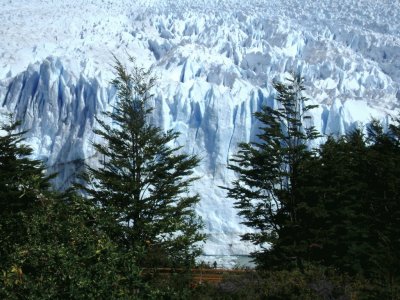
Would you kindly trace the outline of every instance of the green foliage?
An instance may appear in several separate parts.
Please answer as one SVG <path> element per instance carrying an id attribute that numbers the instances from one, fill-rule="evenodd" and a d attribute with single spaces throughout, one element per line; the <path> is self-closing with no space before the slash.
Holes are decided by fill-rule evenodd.
<path id="1" fill-rule="evenodd" d="M 0 138 L 0 246 L 0 268 L 7 262 L 9 255 L 15 251 L 19 244 L 24 243 L 26 238 L 28 229 L 27 225 L 19 221 L 26 216 L 30 216 L 41 202 L 49 186 L 49 177 L 44 176 L 44 168 L 41 162 L 33 160 L 28 157 L 33 151 L 27 146 L 22 144 L 24 132 L 17 133 L 19 122 L 11 122 L 11 116 L 8 124 L 2 124 Z"/>
<path id="2" fill-rule="evenodd" d="M 36 203 L 40 201 L 40 194 L 38 191 L 49 189 L 49 177 L 44 177 L 44 167 L 42 162 L 28 158 L 32 151 L 32 149 L 22 143 L 24 132 L 16 132 L 20 124 L 19 122 L 11 122 L 11 115 L 9 124 L 2 124 L 0 128 L 3 133 L 0 137 L 0 167 L 1 171 L 0 176 L 0 216 L 5 216 L 21 210 L 27 210 L 33 207 Z"/>
<path id="3" fill-rule="evenodd" d="M 131 75 L 127 74 L 121 63 L 117 61 L 117 79 L 113 82 L 118 91 L 119 101 L 113 112 L 104 114 L 111 118 L 115 126 L 111 128 L 103 120 L 98 120 L 103 129 L 96 132 L 108 143 L 95 145 L 100 154 L 105 157 L 101 170 L 89 169 L 88 178 L 92 186 L 85 190 L 92 201 L 76 196 L 73 191 L 62 194 L 49 191 L 49 179 L 41 162 L 29 158 L 32 150 L 23 144 L 23 132 L 15 133 L 18 123 L 2 126 L 3 133 L 0 140 L 0 299 L 186 299 L 191 292 L 188 288 L 168 282 L 161 285 L 152 279 L 145 278 L 139 265 L 155 266 L 182 264 L 189 268 L 201 250 L 197 243 L 204 240 L 204 236 L 199 232 L 203 225 L 194 213 L 194 206 L 199 200 L 199 196 L 190 193 L 189 187 L 195 179 L 192 169 L 198 165 L 197 157 L 180 154 L 180 148 L 172 146 L 178 134 L 171 131 L 164 134 L 160 129 L 149 124 L 148 120 L 151 109 L 146 108 L 150 90 L 155 82 L 148 71 L 135 67 Z"/>
<path id="4" fill-rule="evenodd" d="M 359 278 L 353 278 L 349 276 L 337 273 L 334 269 L 313 265 L 306 264 L 302 273 L 298 269 L 290 270 L 256 271 L 238 274 L 226 274 L 222 282 L 215 285 L 207 284 L 197 287 L 193 292 L 190 299 L 260 299 L 281 300 L 291 299 L 295 300 L 300 299 L 306 300 L 329 299 L 370 299 L 371 287 L 371 283 L 366 280 Z"/>
<path id="5" fill-rule="evenodd" d="M 368 172 L 366 178 L 366 184 L 370 187 L 368 190 L 368 196 L 370 204 L 369 217 L 370 229 L 372 234 L 371 238 L 374 242 L 374 252 L 379 251 L 373 262 L 373 268 L 379 272 L 386 273 L 387 280 L 391 281 L 394 275 L 399 279 L 400 273 L 400 258 L 398 254 L 400 250 L 400 192 L 399 188 L 400 184 L 400 128 L 399 123 L 390 125 L 388 132 L 384 133 L 382 128 L 375 120 L 371 126 L 369 132 L 370 144 L 368 154 Z"/>
<path id="6" fill-rule="evenodd" d="M 96 224 L 102 216 L 98 208 L 92 204 L 70 193 L 63 195 L 50 191 L 49 176 L 45 176 L 45 170 L 41 162 L 28 158 L 33 150 L 23 144 L 23 136 L 25 132 L 16 133 L 19 123 L 9 123 L 12 125 L 3 125 L 0 141 L 0 299 L 99 299 L 133 298 L 135 294 L 145 296 L 151 293 L 139 276 L 140 270 L 136 265 L 134 253 L 122 252 Z"/>
<path id="7" fill-rule="evenodd" d="M 0 289 L 0 296 L 4 299 L 61 299 L 104 299 L 131 298 L 135 294 L 146 294 L 147 290 L 140 277 L 140 270 L 135 263 L 135 257 L 130 253 L 121 252 L 115 244 L 103 233 L 97 230 L 93 225 L 98 216 L 98 209 L 86 201 L 70 194 L 67 199 L 47 198 L 45 203 L 30 216 L 25 216 L 18 221 L 22 224 L 29 224 L 25 243 L 21 244 L 10 256 L 3 270 L 2 279 L 3 285 Z"/>
<path id="8" fill-rule="evenodd" d="M 78 196 L 72 191 L 61 194 L 49 190 L 51 176 L 46 176 L 42 162 L 29 158 L 32 150 L 22 143 L 24 132 L 17 133 L 19 123 L 2 124 L 0 138 L 0 299 L 400 299 L 400 125 L 398 121 L 384 129 L 375 119 L 369 125 L 367 137 L 359 129 L 337 139 L 329 137 L 319 149 L 309 149 L 307 145 L 318 136 L 312 126 L 305 126 L 309 121 L 308 111 L 314 107 L 305 105 L 301 78 L 294 77 L 284 84 L 276 83 L 278 107 L 266 107 L 255 115 L 262 125 L 256 142 L 242 144 L 230 167 L 240 176 L 228 190 L 246 224 L 254 230 L 241 238 L 264 248 L 253 255 L 261 271 L 226 275 L 221 284 L 193 286 L 189 269 L 200 250 L 198 243 L 204 240 L 201 223 L 193 211 L 200 197 L 190 193 L 189 188 L 194 180 L 193 169 L 198 163 L 197 157 L 181 154 L 180 147 L 173 146 L 178 134 L 171 131 L 164 133 L 149 122 L 151 110 L 148 104 L 155 81 L 150 72 L 135 66 L 131 73 L 116 59 L 116 78 L 113 82 L 118 92 L 118 103 L 112 112 L 106 112 L 103 119 L 98 119 L 101 128 L 95 131 L 105 143 L 94 145 L 102 157 L 101 168 L 89 168 L 86 179 L 90 185 L 84 189 L 90 201 Z M 143 267 L 186 266 L 186 271 L 173 273 L 166 277 L 161 274 L 144 272 Z M 111 119 L 113 126 L 106 124 Z"/>
<path id="9" fill-rule="evenodd" d="M 259 267 L 265 270 L 300 271 L 297 278 L 305 274 L 307 264 L 311 263 L 324 268 L 334 268 L 340 275 L 368 280 L 368 284 L 362 288 L 360 299 L 399 299 L 400 273 L 400 189 L 400 126 L 397 120 L 385 130 L 375 119 L 371 123 L 366 137 L 361 130 L 355 130 L 339 138 L 328 137 L 326 141 L 319 149 L 309 150 L 306 146 L 317 136 L 313 128 L 302 128 L 308 122 L 304 117 L 312 106 L 304 106 L 305 99 L 300 96 L 302 89 L 301 80 L 294 78 L 286 84 L 275 84 L 278 94 L 277 101 L 281 104 L 276 108 L 266 107 L 255 115 L 261 124 L 257 142 L 241 144 L 239 152 L 231 161 L 230 168 L 238 173 L 239 177 L 228 190 L 228 196 L 236 200 L 235 205 L 246 224 L 255 231 L 242 236 L 244 240 L 248 240 L 261 247 L 261 251 L 253 254 Z M 287 299 L 296 294 L 294 290 L 282 298 Z"/>
<path id="10" fill-rule="evenodd" d="M 321 148 L 313 166 L 312 171 L 316 180 L 308 179 L 303 186 L 308 186 L 308 193 L 314 195 L 314 202 L 320 209 L 321 214 L 317 214 L 315 210 L 308 213 L 305 218 L 305 224 L 311 233 L 309 241 L 318 246 L 310 255 L 309 259 L 326 266 L 333 266 L 337 269 L 353 276 L 362 276 L 370 280 L 373 287 L 372 293 L 379 298 L 395 298 L 400 295 L 397 286 L 400 286 L 400 258 L 398 254 L 400 250 L 399 238 L 400 210 L 399 192 L 398 188 L 400 183 L 400 151 L 398 139 L 396 135 L 398 125 L 392 125 L 386 133 L 377 121 L 373 121 L 369 129 L 369 136 L 365 137 L 360 130 L 356 130 L 338 139 L 329 138 Z"/>
<path id="11" fill-rule="evenodd" d="M 194 258 L 201 253 L 198 243 L 206 238 L 200 232 L 202 224 L 193 209 L 199 200 L 199 196 L 190 193 L 189 188 L 194 180 L 193 170 L 199 163 L 198 157 L 181 154 L 180 147 L 172 146 L 179 134 L 172 131 L 163 132 L 149 122 L 151 110 L 148 101 L 152 98 L 151 91 L 156 82 L 150 71 L 134 66 L 130 72 L 116 59 L 116 78 L 112 81 L 118 92 L 118 101 L 112 112 L 104 112 L 105 120 L 97 118 L 100 128 L 94 132 L 105 141 L 94 145 L 101 157 L 100 168 L 89 168 L 86 179 L 88 184 L 84 189 L 92 201 L 99 205 L 111 221 L 105 226 L 101 225 L 116 242 L 130 251 L 143 251 L 140 261 L 143 266 L 184 264 L 188 266 L 194 263 Z M 111 119 L 113 126 L 107 124 Z"/>
<path id="12" fill-rule="evenodd" d="M 343 272 L 360 273 L 363 268 L 360 261 L 364 261 L 370 250 L 368 238 L 369 224 L 365 213 L 368 208 L 367 197 L 368 187 L 364 177 L 368 172 L 366 153 L 367 149 L 361 131 L 355 131 L 350 134 L 337 140 L 329 138 L 319 151 L 318 157 L 314 162 L 310 171 L 317 180 L 308 177 L 304 185 L 308 188 L 305 207 L 301 212 L 304 216 L 304 227 L 308 227 L 310 233 L 307 237 L 309 245 L 314 245 L 310 250 L 309 259 L 326 265 L 340 266 Z"/>
<path id="13" fill-rule="evenodd" d="M 302 200 L 299 195 L 300 190 L 298 184 L 305 161 L 313 156 L 312 151 L 308 150 L 307 144 L 318 136 L 313 126 L 304 126 L 310 119 L 308 112 L 316 106 L 304 104 L 308 100 L 301 95 L 304 89 L 302 78 L 295 76 L 284 83 L 274 83 L 278 94 L 276 98 L 278 108 L 265 107 L 255 115 L 261 124 L 257 142 L 239 144 L 240 150 L 231 161 L 229 168 L 237 173 L 239 177 L 228 190 L 228 197 L 235 199 L 235 206 L 239 211 L 239 215 L 243 216 L 246 221 L 242 222 L 255 230 L 246 234 L 241 239 L 250 241 L 256 245 L 261 246 L 264 250 L 254 254 L 259 265 L 267 264 L 272 265 L 276 263 L 301 265 L 301 256 L 304 251 L 299 233 L 299 221 L 298 210 Z"/>

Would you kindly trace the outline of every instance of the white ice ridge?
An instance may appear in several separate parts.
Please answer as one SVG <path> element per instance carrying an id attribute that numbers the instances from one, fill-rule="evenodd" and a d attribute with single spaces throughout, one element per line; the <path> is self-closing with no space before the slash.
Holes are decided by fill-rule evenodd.
<path id="1" fill-rule="evenodd" d="M 238 142 L 251 140 L 257 132 L 258 125 L 253 115 L 262 105 L 274 105 L 273 80 L 282 79 L 291 71 L 301 72 L 307 84 L 307 93 L 312 103 L 321 104 L 313 113 L 313 123 L 323 134 L 341 134 L 348 130 L 365 125 L 373 116 L 387 123 L 399 112 L 400 60 L 400 2 L 391 0 L 319 0 L 223 0 L 139 0 L 0 0 L 0 105 L 24 121 L 24 128 L 29 129 L 28 141 L 34 147 L 36 156 L 45 160 L 51 170 L 61 172 L 56 184 L 64 188 L 74 176 L 83 159 L 90 163 L 95 163 L 97 156 L 90 144 L 97 139 L 91 131 L 95 125 L 94 116 L 109 108 L 115 100 L 115 92 L 109 83 L 112 78 L 112 53 L 124 61 L 130 53 L 137 58 L 137 62 L 146 67 L 152 67 L 160 82 L 155 90 L 153 122 L 166 130 L 172 128 L 182 133 L 178 141 L 186 152 L 199 154 L 203 161 L 195 171 L 201 178 L 194 188 L 203 197 L 197 210 L 204 220 L 210 237 L 205 247 L 205 255 L 248 254 L 252 247 L 240 241 L 239 234 L 246 231 L 232 206 L 232 200 L 226 199 L 224 191 L 217 186 L 227 186 L 235 176 L 226 168 L 230 156 L 236 152 Z"/>

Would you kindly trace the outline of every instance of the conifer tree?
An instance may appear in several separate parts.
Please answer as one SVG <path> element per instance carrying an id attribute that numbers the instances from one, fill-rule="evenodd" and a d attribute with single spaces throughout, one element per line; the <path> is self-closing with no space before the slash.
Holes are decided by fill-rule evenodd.
<path id="1" fill-rule="evenodd" d="M 400 124 L 398 120 L 391 124 L 387 130 L 384 130 L 382 126 L 377 120 L 373 120 L 369 128 L 368 142 L 369 142 L 367 161 L 368 161 L 368 171 L 366 174 L 366 184 L 368 187 L 368 214 L 369 242 L 371 246 L 369 253 L 366 273 L 371 277 L 379 279 L 382 283 L 383 289 L 381 298 L 390 298 L 394 299 L 400 295 L 400 194 Z"/>
<path id="2" fill-rule="evenodd" d="M 29 157 L 32 153 L 32 149 L 23 143 L 25 132 L 18 132 L 19 122 L 12 121 L 11 115 L 9 122 L 1 125 L 0 142 L 0 246 L 0 268 L 7 264 L 8 256 L 14 252 L 18 245 L 25 242 L 27 231 L 27 227 L 21 220 L 32 215 L 35 209 L 40 203 L 49 186 L 49 177 L 45 175 L 45 169 L 42 163 Z"/>
<path id="3" fill-rule="evenodd" d="M 301 257 L 307 247 L 301 239 L 300 234 L 298 210 L 301 204 L 298 183 L 305 160 L 312 157 L 312 151 L 308 150 L 308 143 L 318 136 L 313 126 L 305 126 L 310 118 L 309 111 L 316 106 L 306 104 L 307 98 L 301 94 L 304 90 L 303 79 L 299 76 L 294 76 L 285 83 L 278 82 L 273 85 L 277 91 L 277 108 L 264 106 L 261 111 L 254 114 L 261 124 L 257 141 L 239 144 L 239 151 L 231 161 L 229 168 L 238 174 L 238 178 L 228 190 L 228 197 L 235 199 L 235 206 L 239 211 L 239 215 L 244 216 L 244 223 L 255 231 L 245 234 L 241 238 L 262 247 L 262 251 L 253 254 L 260 267 L 271 265 L 278 263 L 284 265 L 292 264 L 302 267 Z"/>
<path id="4" fill-rule="evenodd" d="M 11 116 L 8 124 L 3 124 L 0 129 L 3 132 L 0 135 L 0 215 L 10 214 L 11 213 L 26 210 L 33 206 L 40 198 L 38 191 L 49 189 L 49 181 L 50 177 L 45 177 L 45 169 L 41 161 L 35 160 L 29 157 L 32 153 L 32 149 L 23 143 L 25 131 L 19 132 L 17 130 L 20 124 L 19 122 L 11 122 Z"/>
<path id="5" fill-rule="evenodd" d="M 317 204 L 324 209 L 322 214 L 308 215 L 308 224 L 315 234 L 312 238 L 314 243 L 318 244 L 320 255 L 310 259 L 327 266 L 333 266 L 344 272 L 362 275 L 367 269 L 368 257 L 372 250 L 369 239 L 370 225 L 368 220 L 369 208 L 369 197 L 373 186 L 368 186 L 366 178 L 370 170 L 368 162 L 368 150 L 363 133 L 359 130 L 355 130 L 338 139 L 329 138 L 325 144 L 320 147 L 318 158 L 318 162 L 313 170 L 314 176 L 320 178 L 316 185 L 310 184 L 318 200 Z"/>
<path id="6" fill-rule="evenodd" d="M 199 202 L 199 195 L 190 193 L 189 188 L 194 180 L 193 169 L 199 164 L 199 159 L 194 155 L 181 154 L 181 147 L 173 145 L 179 134 L 170 130 L 165 133 L 159 128 L 150 123 L 149 119 L 152 109 L 148 104 L 152 96 L 151 90 L 157 82 L 150 72 L 134 65 L 130 73 L 120 61 L 116 59 L 116 77 L 112 82 L 118 93 L 117 103 L 111 112 L 104 112 L 105 120 L 97 119 L 101 128 L 95 131 L 105 142 L 93 145 L 101 156 L 100 168 L 88 168 L 86 192 L 93 201 L 97 202 L 106 214 L 112 218 L 113 222 L 108 228 L 109 234 L 127 249 L 134 251 L 144 251 L 141 264 L 162 264 L 191 263 L 200 252 L 199 242 L 204 241 L 204 235 L 200 233 L 202 225 L 193 208 Z M 145 257 L 153 262 L 144 262 Z M 164 260 L 158 262 L 153 260 Z"/>
<path id="7" fill-rule="evenodd" d="M 50 190 L 50 179 L 54 176 L 46 176 L 43 162 L 29 158 L 33 150 L 23 142 L 25 131 L 18 132 L 19 122 L 13 122 L 10 116 L 10 121 L 1 126 L 0 139 L 0 299 L 46 299 L 51 298 L 64 299 L 87 298 L 124 298 L 132 295 L 132 290 L 145 294 L 149 293 L 139 275 L 139 269 L 135 264 L 133 254 L 119 249 L 94 222 L 102 217 L 98 208 L 70 192 L 61 194 Z"/>

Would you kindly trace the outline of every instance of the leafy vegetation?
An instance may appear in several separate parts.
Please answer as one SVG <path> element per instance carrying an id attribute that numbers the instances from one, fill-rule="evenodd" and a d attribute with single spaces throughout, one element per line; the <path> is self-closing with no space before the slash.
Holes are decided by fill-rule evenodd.
<path id="1" fill-rule="evenodd" d="M 127 250 L 141 253 L 140 264 L 147 267 L 155 265 L 159 267 L 184 265 L 188 267 L 193 266 L 195 257 L 202 253 L 199 244 L 206 237 L 199 232 L 202 228 L 201 220 L 195 215 L 194 206 L 200 201 L 197 194 L 190 194 L 189 187 L 196 178 L 192 176 L 194 168 L 198 165 L 199 160 L 195 155 L 190 156 L 180 152 L 181 147 L 171 146 L 179 134 L 172 131 L 164 132 L 149 122 L 149 115 L 153 109 L 148 104 L 155 81 L 150 72 L 136 66 L 129 73 L 120 61 L 116 60 L 116 79 L 112 82 L 118 92 L 118 101 L 112 112 L 105 112 L 108 121 L 97 119 L 102 129 L 94 131 L 105 141 L 94 145 L 102 158 L 100 168 L 88 168 L 87 183 L 84 188 L 91 200 L 98 205 L 111 222 L 105 226 L 101 224 L 112 239 Z M 108 124 L 111 119 L 113 127 Z"/>
<path id="2" fill-rule="evenodd" d="M 103 142 L 94 145 L 101 156 L 98 168 L 89 167 L 84 177 L 86 184 L 78 187 L 84 192 L 80 196 L 75 188 L 62 193 L 51 190 L 50 178 L 41 162 L 30 158 L 32 150 L 23 143 L 24 132 L 18 132 L 19 123 L 2 124 L 0 139 L 0 299 L 400 299 L 400 125 L 396 120 L 386 128 L 373 119 L 366 130 L 356 129 L 341 137 L 327 137 L 318 149 L 309 148 L 318 135 L 312 126 L 309 111 L 315 107 L 307 105 L 302 93 L 304 89 L 301 77 L 295 76 L 284 83 L 275 83 L 277 107 L 264 107 L 256 116 L 261 126 L 257 141 L 240 144 L 239 152 L 231 160 L 230 168 L 239 175 L 227 190 L 244 222 L 253 230 L 241 237 L 259 246 L 261 250 L 253 254 L 258 270 L 234 274 L 226 274 L 221 282 L 213 284 L 195 284 L 191 271 L 203 240 L 202 224 L 193 210 L 200 196 L 190 193 L 190 185 L 194 181 L 193 170 L 198 164 L 197 157 L 184 154 L 174 143 L 179 133 L 165 132 L 149 123 L 151 90 L 156 81 L 150 72 L 136 66 L 129 71 L 116 59 L 116 78 L 113 83 L 118 92 L 117 106 L 97 120 L 100 126 L 96 132 Z M 159 267 L 171 267 L 168 277 L 156 271 Z"/>
<path id="3" fill-rule="evenodd" d="M 266 267 L 289 265 L 296 265 L 301 268 L 307 246 L 302 239 L 301 217 L 299 211 L 303 202 L 300 183 L 303 175 L 305 162 L 313 156 L 313 151 L 308 149 L 308 144 L 319 136 L 313 126 L 305 127 L 310 117 L 308 113 L 314 106 L 305 104 L 308 99 L 301 95 L 304 89 L 301 78 L 297 76 L 289 80 L 289 84 L 275 83 L 275 88 L 278 92 L 277 99 L 279 107 L 275 109 L 267 106 L 255 114 L 261 125 L 257 141 L 239 144 L 240 149 L 238 153 L 231 161 L 229 168 L 235 171 L 239 176 L 228 189 L 228 196 L 236 200 L 235 206 L 239 211 L 239 215 L 243 216 L 246 221 L 242 222 L 255 230 L 242 236 L 243 240 L 248 240 L 265 250 L 254 253 L 257 263 Z"/>
<path id="4" fill-rule="evenodd" d="M 95 220 L 101 217 L 98 207 L 70 192 L 62 194 L 50 191 L 49 177 L 44 175 L 45 170 L 41 162 L 28 158 L 32 150 L 22 143 L 24 132 L 13 133 L 19 124 L 11 123 L 2 126 L 5 133 L 0 139 L 1 188 L 0 249 L 0 299 L 79 299 L 98 298 L 109 299 L 132 295 L 132 290 L 145 295 L 151 293 L 139 276 L 140 269 L 136 266 L 134 253 L 122 252 L 96 224 Z"/>
<path id="5" fill-rule="evenodd" d="M 394 299 L 399 298 L 400 274 L 399 240 L 400 210 L 399 186 L 400 155 L 399 138 L 400 126 L 395 122 L 385 130 L 376 120 L 371 121 L 366 137 L 359 128 L 339 138 L 328 137 L 319 149 L 309 149 L 306 145 L 317 136 L 312 127 L 304 128 L 304 113 L 313 106 L 305 106 L 302 90 L 301 80 L 295 77 L 284 84 L 276 84 L 278 109 L 266 108 L 255 115 L 261 124 L 259 141 L 240 145 L 239 153 L 232 159 L 230 168 L 238 173 L 239 177 L 228 190 L 228 196 L 234 198 L 236 207 L 245 219 L 244 223 L 254 230 L 243 236 L 243 240 L 249 240 L 263 249 L 253 254 L 259 268 L 265 270 L 284 270 L 305 272 L 305 266 L 311 264 L 326 268 L 333 268 L 340 274 L 369 281 L 371 298 Z"/>
<path id="6" fill-rule="evenodd" d="M 0 299 L 133 299 L 142 298 L 157 299 L 171 295 L 179 296 L 186 291 L 175 288 L 163 288 L 156 286 L 156 281 L 143 275 L 143 267 L 180 266 L 190 268 L 201 251 L 201 243 L 205 237 L 201 232 L 202 224 L 194 211 L 194 206 L 199 200 L 199 195 L 189 193 L 189 187 L 196 178 L 191 175 L 198 162 L 197 157 L 181 154 L 180 147 L 172 146 L 178 134 L 171 131 L 165 132 L 149 123 L 149 114 L 152 110 L 146 106 L 155 80 L 149 72 L 135 66 L 130 75 L 120 62 L 116 60 L 116 78 L 113 82 L 118 92 L 118 102 L 112 113 L 104 113 L 115 123 L 113 128 L 98 118 L 101 129 L 95 131 L 105 143 L 94 145 L 103 158 L 100 169 L 89 168 L 86 175 L 87 185 L 78 187 L 84 189 L 84 197 L 78 196 L 76 188 L 63 193 L 50 191 L 49 177 L 45 176 L 45 170 L 41 162 L 30 159 L 32 150 L 22 143 L 24 132 L 17 132 L 19 123 L 6 124 L 1 128 L 5 133 L 0 138 L 0 249 Z"/>

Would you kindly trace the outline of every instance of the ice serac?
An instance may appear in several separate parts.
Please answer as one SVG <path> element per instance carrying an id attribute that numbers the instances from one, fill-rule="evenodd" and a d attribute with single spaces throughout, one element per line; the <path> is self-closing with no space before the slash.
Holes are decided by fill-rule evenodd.
<path id="1" fill-rule="evenodd" d="M 76 168 L 82 165 L 82 159 L 87 158 L 90 153 L 85 149 L 90 149 L 90 144 L 93 139 L 93 127 L 94 117 L 98 111 L 103 110 L 111 98 L 110 89 L 106 84 L 102 86 L 97 78 L 87 78 L 82 75 L 76 76 L 65 69 L 61 61 L 56 58 L 50 57 L 39 63 L 28 65 L 27 70 L 14 77 L 8 84 L 2 104 L 8 111 L 14 114 L 15 119 L 23 121 L 23 129 L 28 130 L 27 141 L 33 148 L 37 157 L 43 159 L 49 168 L 49 172 L 58 172 L 59 175 L 55 183 L 59 188 L 65 188 L 71 181 L 76 173 Z"/>
<path id="2" fill-rule="evenodd" d="M 90 144 L 97 139 L 91 132 L 96 125 L 95 117 L 102 111 L 112 109 L 116 93 L 109 83 L 112 76 L 112 53 L 124 61 L 127 52 L 137 58 L 137 62 L 145 67 L 152 67 L 160 82 L 154 92 L 152 121 L 165 130 L 172 128 L 182 133 L 177 142 L 185 152 L 197 154 L 203 161 L 195 171 L 200 178 L 193 188 L 203 198 L 196 211 L 204 218 L 209 238 L 204 250 L 207 255 L 237 255 L 249 253 L 253 248 L 240 241 L 239 234 L 246 231 L 221 186 L 228 186 L 235 175 L 227 169 L 228 160 L 237 150 L 237 143 L 254 139 L 259 126 L 252 115 L 263 105 L 275 106 L 273 80 L 282 80 L 291 72 L 302 72 L 307 86 L 306 94 L 314 104 L 320 104 L 312 113 L 312 122 L 322 134 L 339 135 L 355 128 L 363 128 L 373 116 L 386 124 L 399 112 L 400 90 L 400 24 L 396 18 L 400 10 L 394 1 L 346 0 L 337 5 L 333 1 L 275 0 L 241 1 L 236 0 L 216 1 L 211 0 L 195 1 L 182 0 L 146 1 L 111 0 L 105 1 L 61 0 L 56 2 L 48 0 L 21 1 L 4 4 L 0 16 L 3 21 L 0 43 L 0 102 L 2 107 L 23 121 L 24 128 L 29 129 L 28 140 L 34 149 L 37 157 L 44 159 L 52 171 L 60 172 L 56 184 L 61 188 L 66 187 L 73 178 L 84 160 L 94 164 L 98 157 Z"/>

